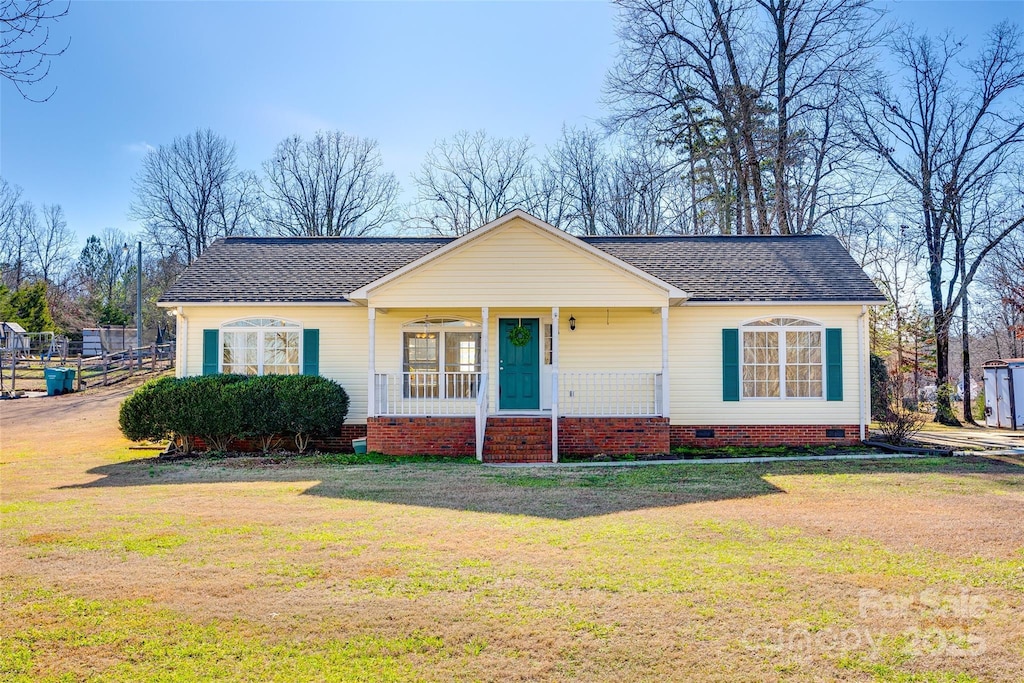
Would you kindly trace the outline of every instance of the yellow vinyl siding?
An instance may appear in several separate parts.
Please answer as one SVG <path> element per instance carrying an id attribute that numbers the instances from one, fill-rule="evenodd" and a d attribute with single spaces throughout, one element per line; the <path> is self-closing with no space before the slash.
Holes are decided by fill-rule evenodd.
<path id="1" fill-rule="evenodd" d="M 587 309 L 562 307 L 560 311 L 560 369 L 564 371 L 660 371 L 661 362 L 660 311 L 652 314 L 651 309 Z M 481 322 L 480 308 L 439 308 L 435 309 L 389 309 L 387 313 L 377 312 L 376 343 L 376 359 L 377 373 L 402 372 L 402 326 L 408 322 L 422 320 L 427 314 L 431 319 L 460 318 Z M 489 355 L 495 372 L 498 350 L 498 318 L 539 318 L 543 324 L 551 323 L 551 308 L 489 308 Z M 577 329 L 570 332 L 568 318 L 574 316 L 577 322 Z"/>
<path id="2" fill-rule="evenodd" d="M 661 372 L 661 327 L 660 308 L 654 313 L 651 308 L 633 309 L 560 307 L 560 349 L 559 368 L 561 372 Z M 389 374 L 402 372 L 402 325 L 420 320 L 429 315 L 431 319 L 460 318 L 481 322 L 482 316 L 481 308 L 425 308 L 421 309 L 389 309 L 387 313 L 377 312 L 376 341 L 376 372 Z M 489 343 L 490 403 L 492 411 L 496 409 L 498 355 L 499 351 L 498 320 L 502 318 L 536 318 L 541 320 L 541 330 L 551 322 L 551 308 L 491 308 L 489 312 Z M 569 316 L 576 317 L 576 331 L 569 331 Z"/>
<path id="3" fill-rule="evenodd" d="M 671 422 L 676 424 L 855 424 L 859 422 L 858 385 L 857 326 L 861 306 L 815 306 L 778 304 L 751 306 L 686 306 L 670 309 L 669 330 L 670 341 L 669 356 L 671 403 Z M 743 399 L 729 403 L 722 400 L 722 328 L 738 328 L 744 323 L 762 317 L 789 316 L 803 318 L 820 323 L 826 328 L 842 328 L 844 401 L 832 402 L 821 399 Z"/>
<path id="4" fill-rule="evenodd" d="M 669 365 L 672 423 L 677 424 L 851 424 L 858 423 L 857 319 L 860 306 L 686 306 L 669 308 Z M 722 401 L 721 329 L 738 327 L 749 320 L 772 316 L 790 316 L 806 318 L 843 331 L 844 400 L 839 402 L 811 399 Z M 348 422 L 363 423 L 366 415 L 368 343 L 367 309 L 361 306 L 332 307 L 255 305 L 251 306 L 185 306 L 184 314 L 188 321 L 186 375 L 202 374 L 202 330 L 219 328 L 225 322 L 247 317 L 281 317 L 320 330 L 320 374 L 340 382 L 351 398 Z M 661 328 L 660 307 L 588 307 L 560 305 L 560 372 L 661 372 Z M 376 325 L 376 372 L 397 373 L 402 371 L 402 324 L 425 317 L 455 317 L 481 321 L 480 307 L 421 307 L 378 310 Z M 544 324 L 551 321 L 551 307 L 489 307 L 490 408 L 497 409 L 498 319 L 503 318 L 538 318 Z M 576 317 L 576 331 L 569 331 L 569 316 Z"/>
<path id="5" fill-rule="evenodd" d="M 184 314 L 188 321 L 187 366 L 182 375 L 202 375 L 203 347 L 203 329 L 218 329 L 224 322 L 251 317 L 275 317 L 299 322 L 304 328 L 314 328 L 320 330 L 319 355 L 320 375 L 339 382 L 351 398 L 347 423 L 364 423 L 366 418 L 368 338 L 367 310 L 363 307 L 323 306 L 284 306 L 264 305 L 242 306 L 186 306 Z"/>
<path id="6" fill-rule="evenodd" d="M 539 230 L 520 219 L 514 220 L 370 292 L 369 303 L 377 307 L 482 306 L 660 306 L 667 303 L 667 293 L 661 288 Z"/>

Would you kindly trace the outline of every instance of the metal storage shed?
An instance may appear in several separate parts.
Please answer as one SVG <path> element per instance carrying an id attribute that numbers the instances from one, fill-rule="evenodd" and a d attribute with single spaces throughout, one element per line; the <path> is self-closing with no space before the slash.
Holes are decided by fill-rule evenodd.
<path id="1" fill-rule="evenodd" d="M 1024 431 L 1024 358 L 996 359 L 983 363 L 986 410 L 986 425 L 990 427 L 998 427 Z"/>

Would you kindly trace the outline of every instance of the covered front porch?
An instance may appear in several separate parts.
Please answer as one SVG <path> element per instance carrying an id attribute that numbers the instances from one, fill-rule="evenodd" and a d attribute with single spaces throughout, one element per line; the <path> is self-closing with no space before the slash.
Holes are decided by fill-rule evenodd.
<path id="1" fill-rule="evenodd" d="M 668 306 L 578 307 L 380 308 L 369 305 L 368 447 L 383 452 L 448 452 L 461 455 L 471 453 L 478 458 L 558 461 L 559 453 L 627 453 L 660 452 L 668 449 Z"/>

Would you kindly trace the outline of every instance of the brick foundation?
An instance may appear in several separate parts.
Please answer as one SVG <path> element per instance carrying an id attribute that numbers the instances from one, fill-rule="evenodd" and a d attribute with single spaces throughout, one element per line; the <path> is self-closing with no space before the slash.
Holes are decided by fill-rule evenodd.
<path id="1" fill-rule="evenodd" d="M 851 445 L 859 443 L 859 425 L 839 425 L 670 425 L 670 444 L 673 448 L 683 446 L 710 447 L 739 446 L 802 446 Z M 827 431 L 842 430 L 846 433 L 842 436 L 829 436 Z M 709 431 L 713 432 L 713 436 L 705 435 Z"/>
<path id="2" fill-rule="evenodd" d="M 667 453 L 672 448 L 683 446 L 715 448 L 729 446 L 844 446 L 859 443 L 859 425 L 669 425 L 667 419 L 658 417 L 636 418 L 621 417 L 587 418 L 559 418 L 559 454 L 564 455 L 594 455 L 600 453 L 612 455 Z M 475 420 L 471 417 L 378 417 L 369 419 L 369 424 L 345 424 L 336 435 L 311 440 L 310 450 L 351 454 L 353 439 L 367 437 L 369 451 L 395 455 L 430 455 L 475 456 Z M 495 462 L 549 462 L 551 457 L 550 431 L 552 423 L 548 417 L 492 417 L 488 418 L 484 449 L 485 460 Z M 259 451 L 257 442 L 241 440 L 231 443 L 231 450 L 245 452 Z M 277 448 L 295 450 L 291 438 L 285 438 Z M 196 437 L 196 450 L 206 450 L 203 440 Z"/>
<path id="3" fill-rule="evenodd" d="M 353 453 L 352 439 L 365 438 L 367 435 L 367 424 L 347 424 L 342 426 L 337 435 L 315 439 L 312 440 L 311 447 L 318 450 L 335 453 Z"/>
<path id="4" fill-rule="evenodd" d="M 670 431 L 668 419 L 660 417 L 629 417 L 573 418 L 564 417 L 559 419 L 558 439 L 560 455 L 593 455 L 601 453 L 611 455 L 664 453 L 669 451 Z"/>
<path id="5" fill-rule="evenodd" d="M 369 417 L 366 434 L 368 451 L 394 455 L 425 455 L 475 456 L 475 418 L 471 417 Z"/>
<path id="6" fill-rule="evenodd" d="M 307 450 L 337 453 L 350 453 L 354 451 L 352 444 L 353 439 L 367 437 L 367 426 L 363 424 L 346 424 L 341 427 L 336 435 L 316 438 L 311 439 L 310 444 Z M 255 452 L 260 451 L 259 442 L 244 439 L 232 441 L 229 447 L 230 451 L 243 452 Z M 297 451 L 293 441 L 291 437 L 283 437 L 275 450 Z M 206 450 L 206 444 L 201 437 L 195 437 L 195 450 L 200 451 Z"/>

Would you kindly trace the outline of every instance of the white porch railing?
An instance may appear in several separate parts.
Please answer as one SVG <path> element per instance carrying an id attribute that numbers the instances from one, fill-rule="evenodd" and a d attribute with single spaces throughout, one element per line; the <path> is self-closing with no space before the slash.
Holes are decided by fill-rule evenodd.
<path id="1" fill-rule="evenodd" d="M 489 409 L 488 390 L 488 374 L 483 372 L 477 390 L 475 425 L 476 430 L 475 434 L 476 438 L 475 444 L 476 450 L 476 456 L 478 460 L 482 460 L 483 456 L 483 449 L 486 430 L 486 423 Z"/>
<path id="2" fill-rule="evenodd" d="M 480 372 L 463 373 L 405 372 L 405 373 L 375 373 L 375 402 L 377 415 L 412 416 L 477 416 L 477 428 L 481 429 L 489 412 L 488 375 Z M 595 417 L 606 416 L 654 416 L 662 414 L 662 374 L 657 372 L 559 372 L 556 384 L 558 412 L 561 416 Z M 482 443 L 482 435 L 477 442 Z"/>
<path id="3" fill-rule="evenodd" d="M 375 374 L 376 415 L 437 416 L 471 416 L 475 415 L 482 372 L 405 372 L 401 373 Z"/>
<path id="4" fill-rule="evenodd" d="M 662 374 L 657 372 L 559 372 L 558 385 L 558 409 L 561 416 L 597 417 L 626 416 L 653 416 L 662 415 L 662 394 L 661 390 Z"/>

